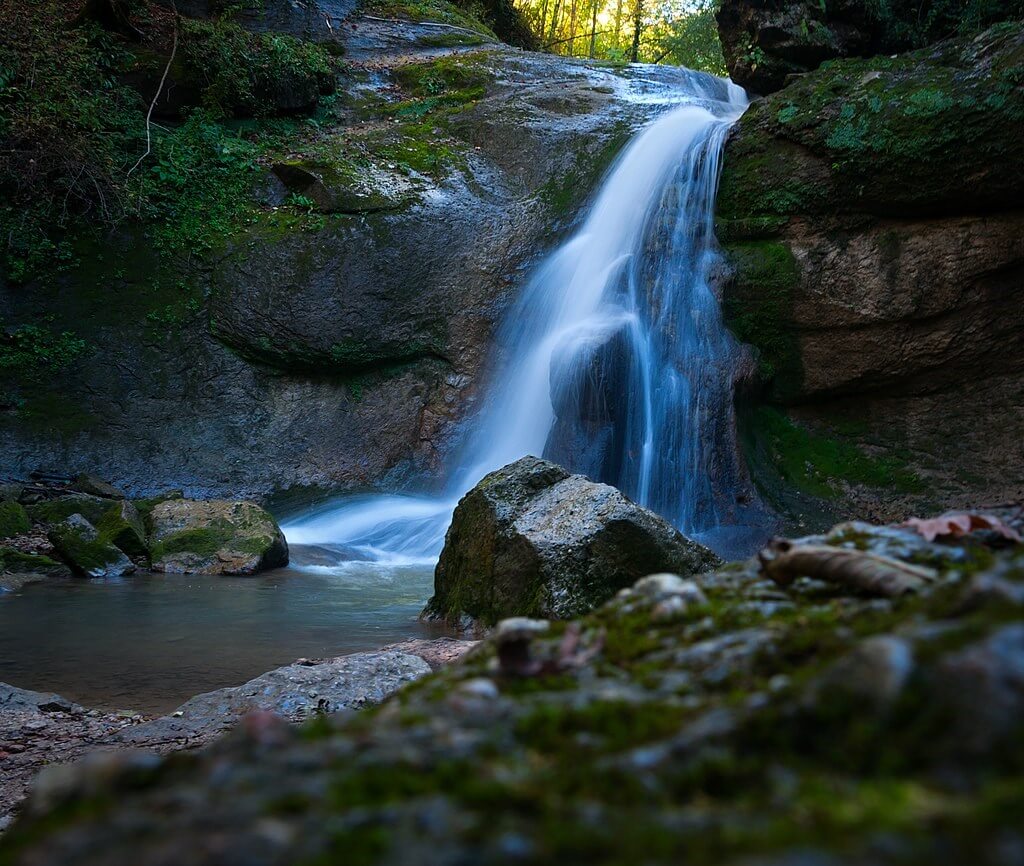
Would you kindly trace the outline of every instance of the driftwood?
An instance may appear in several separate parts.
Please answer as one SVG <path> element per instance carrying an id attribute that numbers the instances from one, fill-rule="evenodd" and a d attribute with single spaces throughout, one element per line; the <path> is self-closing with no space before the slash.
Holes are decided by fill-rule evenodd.
<path id="1" fill-rule="evenodd" d="M 888 597 L 895 597 L 920 590 L 926 584 L 936 579 L 936 572 L 929 568 L 910 564 L 888 557 L 864 551 L 815 544 L 801 545 L 785 539 L 775 538 L 758 555 L 762 573 L 780 586 L 787 586 L 800 577 L 805 576 L 873 595 Z"/>

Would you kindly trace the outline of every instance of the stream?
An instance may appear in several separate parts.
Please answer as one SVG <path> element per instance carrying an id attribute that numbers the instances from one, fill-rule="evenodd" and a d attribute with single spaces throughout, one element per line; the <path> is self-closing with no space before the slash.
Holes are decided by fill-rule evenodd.
<path id="1" fill-rule="evenodd" d="M 431 566 L 349 562 L 334 566 L 303 565 L 303 550 L 295 548 L 292 566 L 253 577 L 224 577 L 140 574 L 119 580 L 52 580 L 27 586 L 18 593 L 0 595 L 0 681 L 31 690 L 54 692 L 89 707 L 155 714 L 167 713 L 195 694 L 240 683 L 301 657 L 318 658 L 370 650 L 411 637 L 436 637 L 444 632 L 417 619 L 432 590 L 433 570 Z"/>

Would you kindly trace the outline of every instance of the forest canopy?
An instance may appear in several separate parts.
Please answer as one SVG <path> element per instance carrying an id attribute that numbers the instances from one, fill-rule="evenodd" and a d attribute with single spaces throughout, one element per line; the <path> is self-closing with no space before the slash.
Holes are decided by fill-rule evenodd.
<path id="1" fill-rule="evenodd" d="M 716 0 L 515 0 L 515 7 L 524 17 L 543 49 L 554 53 L 612 61 L 668 63 L 722 75 L 726 73 L 715 20 Z"/>

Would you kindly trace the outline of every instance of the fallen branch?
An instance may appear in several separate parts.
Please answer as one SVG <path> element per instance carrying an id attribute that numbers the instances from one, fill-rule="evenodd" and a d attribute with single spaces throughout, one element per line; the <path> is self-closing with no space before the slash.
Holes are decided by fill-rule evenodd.
<path id="1" fill-rule="evenodd" d="M 918 591 L 926 584 L 935 580 L 937 576 L 934 570 L 921 566 L 913 565 L 888 557 L 864 551 L 820 545 L 797 545 L 786 539 L 777 538 L 772 540 L 758 555 L 762 573 L 777 584 L 784 587 L 803 576 L 835 584 L 872 595 L 894 597 Z"/>
<path id="2" fill-rule="evenodd" d="M 134 172 L 151 153 L 151 117 L 163 89 L 170 70 L 175 58 L 178 42 L 177 9 L 174 0 L 171 3 L 174 16 L 173 21 L 173 35 L 172 50 L 162 75 L 156 92 L 147 112 L 146 121 L 146 135 L 147 143 L 145 152 L 127 173 L 126 180 Z"/>

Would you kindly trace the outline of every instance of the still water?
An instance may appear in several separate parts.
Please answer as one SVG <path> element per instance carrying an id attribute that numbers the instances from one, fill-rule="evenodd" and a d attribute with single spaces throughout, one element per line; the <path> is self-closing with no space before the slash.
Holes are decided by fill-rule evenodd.
<path id="1" fill-rule="evenodd" d="M 440 631 L 416 619 L 433 590 L 431 565 L 387 565 L 351 561 L 330 567 L 284 568 L 251 578 L 141 574 L 116 581 L 71 579 L 29 585 L 17 593 L 0 594 L 0 681 L 33 690 L 55 692 L 89 707 L 165 714 L 196 693 L 237 684 L 301 657 L 320 658 L 373 649 L 409 637 L 435 637 Z"/>

